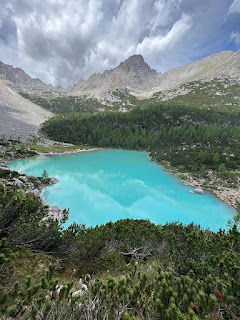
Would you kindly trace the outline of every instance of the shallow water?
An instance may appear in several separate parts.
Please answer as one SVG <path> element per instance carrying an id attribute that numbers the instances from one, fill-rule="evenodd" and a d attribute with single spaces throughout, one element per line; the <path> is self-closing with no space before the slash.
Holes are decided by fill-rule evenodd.
<path id="1" fill-rule="evenodd" d="M 209 228 L 214 231 L 226 227 L 227 221 L 233 217 L 235 211 L 223 202 L 209 193 L 202 195 L 189 193 L 193 188 L 184 185 L 175 177 L 164 171 L 162 167 L 150 161 L 148 154 L 144 152 L 117 150 L 103 150 L 73 154 L 35 157 L 9 163 L 10 168 L 20 172 L 35 176 L 41 176 L 45 168 L 49 175 L 58 178 L 59 183 L 46 188 L 42 194 L 49 204 L 70 209 L 69 219 L 66 224 L 67 226 L 74 222 L 94 226 L 124 218 L 147 219 L 155 223 L 163 223 L 177 221 L 187 224 L 194 222 L 205 228 Z"/>

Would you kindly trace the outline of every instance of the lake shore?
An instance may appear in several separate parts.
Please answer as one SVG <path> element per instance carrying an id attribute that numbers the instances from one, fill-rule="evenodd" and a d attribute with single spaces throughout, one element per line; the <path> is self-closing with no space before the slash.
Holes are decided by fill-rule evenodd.
<path id="1" fill-rule="evenodd" d="M 205 187 L 204 184 L 206 185 L 210 185 L 212 187 L 212 185 L 215 180 L 216 179 L 212 179 L 212 181 L 207 180 L 203 178 L 196 178 L 189 174 L 185 175 L 184 173 L 173 171 L 172 169 L 168 169 L 164 167 L 164 171 L 165 170 L 173 175 L 179 179 L 183 184 L 196 188 L 200 188 L 207 192 L 210 192 L 215 196 L 227 204 L 235 209 L 237 209 L 237 205 L 238 201 L 240 204 L 240 189 L 236 187 L 236 189 L 223 186 L 224 185 L 219 185 L 216 189 L 214 188 Z M 183 174 L 187 178 L 185 179 L 182 178 Z"/>
<path id="2" fill-rule="evenodd" d="M 139 152 L 133 151 L 108 149 L 100 152 L 81 153 L 64 156 L 46 156 L 33 158 L 10 164 L 10 168 L 32 175 L 40 176 L 45 168 L 49 175 L 57 178 L 60 182 L 52 186 L 44 188 L 41 197 L 47 199 L 46 204 L 58 206 L 60 208 L 70 208 L 70 215 L 67 224 L 76 221 L 80 223 L 84 222 L 89 226 L 95 223 L 105 223 L 112 219 L 112 212 L 114 212 L 114 218 L 119 219 L 126 217 L 149 219 L 154 223 L 164 223 L 172 217 L 175 221 L 179 220 L 186 224 L 191 222 L 200 223 L 204 229 L 211 226 L 211 230 L 226 225 L 226 221 L 236 214 L 234 210 L 208 193 L 203 196 L 197 194 L 191 195 L 187 189 L 194 189 L 185 186 L 171 174 L 164 173 L 162 167 L 153 163 L 146 152 Z M 48 217 L 55 219 L 59 212 L 51 210 Z M 213 221 L 213 217 L 219 215 L 219 222 Z M 79 217 L 79 208 L 83 214 Z M 208 216 L 209 211 L 212 215 Z"/>
<path id="3" fill-rule="evenodd" d="M 77 149 L 72 151 L 68 151 L 54 152 L 37 152 L 37 155 L 42 155 L 40 156 L 49 155 L 57 155 L 72 154 L 84 152 L 88 152 L 97 151 L 103 150 L 103 148 L 91 148 L 87 149 L 87 148 L 85 149 Z"/>
<path id="4" fill-rule="evenodd" d="M 222 185 L 218 186 L 216 189 L 212 188 L 208 188 L 203 185 L 207 184 L 211 186 L 214 185 L 214 179 L 211 181 L 204 179 L 200 179 L 195 177 L 188 173 L 187 176 L 185 173 L 177 172 L 175 169 L 167 168 L 162 164 L 157 162 L 150 158 L 150 160 L 154 162 L 159 165 L 162 165 L 165 170 L 179 179 L 183 184 L 188 185 L 195 188 L 199 187 L 206 191 L 210 192 L 224 202 L 232 207 L 236 209 L 237 207 L 237 202 L 240 202 L 240 190 L 226 187 Z M 71 150 L 61 151 L 51 151 L 41 152 L 34 150 L 35 154 L 32 156 L 45 156 L 70 154 L 74 154 L 83 152 L 87 152 L 98 151 L 106 149 L 107 148 L 99 148 L 93 147 L 95 148 L 87 148 Z M 0 162 L 1 167 L 7 168 L 7 163 L 13 161 L 23 158 L 20 156 L 18 156 L 13 159 L 9 158 L 5 159 L 6 158 L 1 157 Z M 180 176 L 184 176 L 185 174 L 186 179 L 184 179 Z"/>

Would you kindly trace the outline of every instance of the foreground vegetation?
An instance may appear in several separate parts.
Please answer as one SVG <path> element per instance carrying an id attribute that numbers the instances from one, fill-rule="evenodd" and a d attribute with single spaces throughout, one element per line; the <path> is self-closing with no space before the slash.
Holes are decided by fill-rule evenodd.
<path id="1" fill-rule="evenodd" d="M 145 220 L 121 220 L 117 222 L 90 228 L 75 224 L 63 230 L 62 224 L 67 218 L 67 211 L 62 221 L 43 220 L 47 209 L 38 198 L 30 194 L 25 195 L 17 188 L 0 187 L 0 297 L 1 305 L 0 310 L 1 318 L 42 319 L 171 319 L 236 319 L 240 312 L 240 293 L 239 288 L 240 266 L 240 234 L 238 228 L 238 215 L 228 231 L 220 230 L 216 233 L 206 230 L 201 230 L 200 226 L 191 224 L 187 226 L 177 223 L 162 225 L 155 225 Z"/>

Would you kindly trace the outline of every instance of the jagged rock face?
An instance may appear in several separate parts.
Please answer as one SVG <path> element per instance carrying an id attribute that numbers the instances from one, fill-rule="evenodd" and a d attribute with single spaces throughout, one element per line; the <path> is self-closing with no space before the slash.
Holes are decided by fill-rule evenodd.
<path id="1" fill-rule="evenodd" d="M 5 64 L 1 62 L 0 63 L 0 79 L 10 81 L 17 85 L 25 85 L 40 86 L 45 85 L 40 79 L 36 78 L 34 79 L 27 75 L 22 69 L 18 68 L 14 68 L 13 66 Z"/>
<path id="2" fill-rule="evenodd" d="M 201 60 L 171 70 L 163 74 L 159 73 L 148 66 L 141 55 L 134 55 L 127 59 L 114 69 L 105 71 L 103 74 L 93 74 L 87 81 L 82 80 L 71 90 L 73 94 L 89 94 L 98 97 L 105 93 L 119 89 L 128 88 L 131 94 L 139 96 L 150 96 L 156 92 L 178 87 L 182 84 L 199 80 L 210 80 L 214 78 L 229 78 L 240 79 L 240 49 L 238 52 L 226 51 L 211 55 Z"/>
<path id="3" fill-rule="evenodd" d="M 150 68 L 141 55 L 134 55 L 129 58 L 123 62 L 121 62 L 119 66 L 111 70 L 107 70 L 102 74 L 95 74 L 89 77 L 89 79 L 85 81 L 84 80 L 80 80 L 77 85 L 73 87 L 73 92 L 77 93 L 84 92 L 82 93 L 97 95 L 118 89 L 122 89 L 127 88 L 132 92 L 140 93 L 144 91 L 152 89 L 156 84 L 161 75 L 162 74 L 158 74 L 156 70 Z"/>
<path id="4" fill-rule="evenodd" d="M 11 81 L 6 84 L 15 90 L 37 95 L 42 96 L 54 97 L 65 96 L 92 96 L 101 100 L 109 100 L 113 91 L 118 90 L 140 97 L 150 98 L 154 94 L 158 92 L 165 92 L 176 88 L 179 95 L 184 93 L 181 88 L 183 84 L 190 83 L 196 81 L 208 81 L 215 78 L 222 79 L 234 79 L 240 84 L 240 50 L 237 52 L 229 51 L 225 51 L 211 55 L 201 60 L 190 63 L 185 66 L 179 67 L 162 74 L 153 69 L 146 63 L 141 55 L 133 55 L 112 70 L 107 70 L 101 74 L 93 74 L 86 80 L 80 80 L 77 84 L 72 87 L 70 86 L 65 89 L 44 84 L 41 80 L 29 77 L 23 70 L 4 64 L 0 62 L 0 79 Z"/>
<path id="5" fill-rule="evenodd" d="M 157 73 L 157 71 L 153 69 L 151 69 L 149 65 L 145 62 L 143 57 L 140 55 L 134 55 L 130 57 L 123 62 L 121 62 L 119 66 L 113 70 L 121 70 L 124 72 L 130 73 L 132 72 L 137 74 L 135 75 L 143 76 L 147 76 L 151 75 L 155 76 Z"/>

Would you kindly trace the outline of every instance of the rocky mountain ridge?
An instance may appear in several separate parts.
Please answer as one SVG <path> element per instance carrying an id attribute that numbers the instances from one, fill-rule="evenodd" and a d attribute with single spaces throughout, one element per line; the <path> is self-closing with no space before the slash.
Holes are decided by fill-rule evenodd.
<path id="1" fill-rule="evenodd" d="M 27 75 L 22 69 L 13 67 L 4 63 L 0 62 L 0 79 L 9 81 L 19 88 L 23 89 L 23 91 L 36 92 L 40 89 L 50 94 L 79 96 L 82 95 L 88 95 L 97 97 L 116 90 L 127 90 L 132 94 L 138 96 L 152 96 L 155 92 L 163 91 L 178 87 L 183 84 L 199 80 L 204 81 L 208 81 L 217 78 L 228 78 L 240 80 L 240 50 L 236 52 L 230 51 L 224 51 L 210 55 L 202 59 L 188 64 L 184 66 L 180 66 L 162 74 L 153 69 L 146 63 L 141 55 L 134 55 L 119 64 L 116 68 L 92 75 L 86 80 L 81 80 L 72 87 L 70 86 L 64 89 L 59 86 L 55 87 L 45 84 L 39 78 L 34 79 Z"/>
<path id="2" fill-rule="evenodd" d="M 47 86 L 46 84 L 42 82 L 39 78 L 32 78 L 28 75 L 21 69 L 19 68 L 15 68 L 11 65 L 5 64 L 4 63 L 0 61 L 0 79 L 3 80 L 11 81 L 13 84 L 23 86 L 21 85 L 38 86 Z"/>
<path id="3" fill-rule="evenodd" d="M 142 103 L 149 100 L 149 102 L 156 101 L 172 100 L 184 96 L 191 97 L 195 92 L 197 87 L 198 95 L 205 95 L 205 89 L 201 92 L 203 86 L 210 93 L 213 98 L 209 105 L 216 105 L 214 99 L 216 95 L 218 103 L 231 104 L 240 103 L 240 50 L 236 52 L 230 51 L 224 51 L 216 53 L 202 59 L 171 70 L 162 74 L 153 69 L 146 63 L 141 55 L 134 55 L 119 64 L 116 68 L 92 75 L 86 80 L 81 80 L 76 84 L 67 88 L 55 87 L 45 84 L 39 79 L 33 79 L 22 70 L 11 66 L 0 63 L 0 78 L 12 91 L 24 94 L 32 101 L 38 104 L 38 98 L 46 100 L 41 105 L 45 107 L 45 105 L 55 103 L 57 98 L 60 105 L 65 100 L 71 98 L 74 102 L 74 106 L 79 101 L 87 106 L 89 106 L 90 110 L 98 108 L 101 110 L 112 108 L 124 111 L 125 109 Z M 218 99 L 219 94 L 226 98 L 222 99 Z M 57 106 L 55 106 L 49 110 L 56 110 Z M 207 82 L 207 87 L 201 84 Z M 219 83 L 221 83 L 220 90 L 219 92 Z M 180 100 L 179 101 L 186 101 L 186 99 Z M 200 100 L 197 98 L 196 103 Z"/>
<path id="4" fill-rule="evenodd" d="M 146 63 L 141 55 L 133 55 L 124 61 L 120 63 L 117 67 L 111 70 L 107 70 L 102 74 L 94 74 L 90 76 L 88 80 L 81 80 L 70 90 L 76 94 L 90 94 L 98 96 L 105 93 L 113 91 L 117 89 L 127 89 L 132 92 L 140 94 L 147 90 L 151 90 L 159 81 L 162 75 L 153 69 Z"/>
<path id="5" fill-rule="evenodd" d="M 141 55 L 136 55 L 132 56 L 123 62 L 117 67 L 111 70 L 107 70 L 102 74 L 94 74 L 87 80 L 82 80 L 71 89 L 71 94 L 76 95 L 85 94 L 89 94 L 97 97 L 102 94 L 119 89 L 121 90 L 128 89 L 130 94 L 137 96 L 150 97 L 155 93 L 175 88 L 183 84 L 199 80 L 209 81 L 215 78 L 231 78 L 240 80 L 240 50 L 236 52 L 225 51 L 211 55 L 201 60 L 193 62 L 183 66 L 175 68 L 163 74 L 159 73 L 148 66 Z"/>

